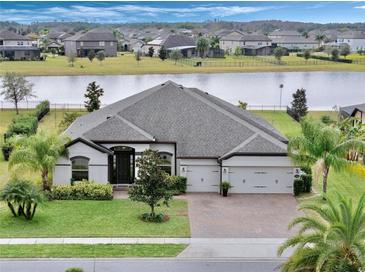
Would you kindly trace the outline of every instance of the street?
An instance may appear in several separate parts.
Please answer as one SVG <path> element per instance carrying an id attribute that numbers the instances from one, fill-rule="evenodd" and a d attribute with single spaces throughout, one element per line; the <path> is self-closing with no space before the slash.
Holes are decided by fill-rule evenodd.
<path id="1" fill-rule="evenodd" d="M 253 272 L 262 271 L 266 272 L 273 271 L 278 271 L 279 267 L 283 260 L 277 259 L 216 259 L 209 259 L 205 258 L 201 259 L 186 259 L 178 258 L 164 259 L 132 259 L 127 259 L 4 259 L 0 260 L 0 272 L 32 272 L 36 271 L 41 272 L 64 272 L 67 268 L 74 267 L 79 267 L 88 272 L 142 272 L 146 271 L 151 272 L 189 272 L 193 271 L 198 272 Z"/>

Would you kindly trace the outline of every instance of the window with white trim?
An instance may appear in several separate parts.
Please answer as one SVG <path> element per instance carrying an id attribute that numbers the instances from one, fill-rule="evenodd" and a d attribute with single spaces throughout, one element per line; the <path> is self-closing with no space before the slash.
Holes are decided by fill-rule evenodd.
<path id="1" fill-rule="evenodd" d="M 105 41 L 99 41 L 99 46 L 105 46 Z"/>
<path id="2" fill-rule="evenodd" d="M 89 179 L 89 159 L 85 157 L 79 156 L 71 159 L 72 163 L 72 179 L 76 181 L 80 181 L 84 179 L 87 180 Z"/>
<path id="3" fill-rule="evenodd" d="M 160 152 L 159 154 L 161 161 L 160 165 L 159 166 L 160 168 L 170 175 L 171 175 L 172 167 L 172 154 L 164 152 Z"/>

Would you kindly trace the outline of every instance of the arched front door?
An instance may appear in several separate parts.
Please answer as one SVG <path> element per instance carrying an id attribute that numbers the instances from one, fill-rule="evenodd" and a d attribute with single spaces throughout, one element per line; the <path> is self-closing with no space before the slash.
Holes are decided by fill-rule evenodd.
<path id="1" fill-rule="evenodd" d="M 135 172 L 135 152 L 134 148 L 129 147 L 125 146 L 118 146 L 111 148 L 114 152 L 114 154 L 109 160 L 110 173 L 111 177 L 110 180 L 112 184 L 131 184 L 134 182 Z"/>

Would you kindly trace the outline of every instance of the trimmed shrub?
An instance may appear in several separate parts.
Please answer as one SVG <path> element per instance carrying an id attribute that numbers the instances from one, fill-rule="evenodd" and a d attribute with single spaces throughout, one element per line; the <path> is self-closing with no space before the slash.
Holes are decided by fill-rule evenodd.
<path id="1" fill-rule="evenodd" d="M 309 193 L 311 192 L 312 184 L 312 175 L 308 174 L 304 174 L 300 176 L 302 177 L 301 178 L 303 182 L 303 192 L 305 193 Z"/>
<path id="2" fill-rule="evenodd" d="M 5 134 L 6 138 L 9 138 L 15 135 L 28 135 L 28 136 L 36 133 L 38 125 L 38 121 L 36 117 L 32 115 L 20 115 L 16 117 L 12 120 L 12 121 L 8 128 L 7 132 Z"/>
<path id="3" fill-rule="evenodd" d="M 113 190 L 111 184 L 98 184 L 93 182 L 85 181 L 80 182 L 76 182 L 72 185 L 58 185 L 53 187 L 49 198 L 53 200 L 113 200 Z"/>
<path id="4" fill-rule="evenodd" d="M 304 173 L 309 175 L 312 174 L 312 170 L 311 167 L 308 167 L 304 166 L 299 168 L 302 170 L 300 171 L 304 172 Z"/>
<path id="5" fill-rule="evenodd" d="M 38 104 L 35 109 L 34 114 L 37 118 L 38 121 L 40 121 L 45 115 L 49 113 L 50 109 L 50 104 L 48 100 L 45 100 Z"/>
<path id="6" fill-rule="evenodd" d="M 295 179 L 294 182 L 294 196 L 298 196 L 299 194 L 303 192 L 304 184 L 304 183 L 302 179 Z"/>
<path id="7" fill-rule="evenodd" d="M 179 194 L 186 193 L 187 187 L 187 179 L 186 177 L 178 176 L 169 176 L 169 179 L 175 194 Z"/>

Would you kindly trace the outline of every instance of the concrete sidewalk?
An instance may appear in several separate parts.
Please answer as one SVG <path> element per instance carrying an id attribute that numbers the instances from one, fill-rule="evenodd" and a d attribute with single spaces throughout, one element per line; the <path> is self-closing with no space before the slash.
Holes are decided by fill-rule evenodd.
<path id="1" fill-rule="evenodd" d="M 283 238 L 9 238 L 5 239 L 0 239 L 0 245 L 9 244 L 13 245 L 20 244 L 185 244 L 190 245 L 177 257 L 184 258 L 236 258 L 269 259 L 277 259 L 277 248 L 287 239 Z M 280 258 L 284 258 L 290 256 L 292 250 L 289 250 Z"/>

